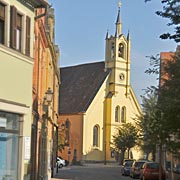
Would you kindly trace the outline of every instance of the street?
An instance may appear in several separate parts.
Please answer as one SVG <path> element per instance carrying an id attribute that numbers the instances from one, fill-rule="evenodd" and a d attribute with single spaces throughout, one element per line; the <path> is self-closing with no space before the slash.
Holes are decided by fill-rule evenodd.
<path id="1" fill-rule="evenodd" d="M 100 164 L 87 164 L 83 166 L 72 166 L 64 167 L 61 169 L 59 169 L 58 174 L 53 178 L 68 180 L 120 180 L 118 179 L 125 180 L 130 180 L 130 178 L 126 176 L 121 176 L 120 167 L 120 165 L 114 165 L 106 164 L 108 165 Z"/>

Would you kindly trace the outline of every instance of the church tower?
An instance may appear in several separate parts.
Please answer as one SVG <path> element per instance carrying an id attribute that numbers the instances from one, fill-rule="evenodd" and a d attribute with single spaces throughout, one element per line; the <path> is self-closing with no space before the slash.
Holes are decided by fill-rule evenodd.
<path id="1" fill-rule="evenodd" d="M 109 91 L 113 94 L 117 93 L 118 87 L 122 87 L 126 88 L 126 97 L 129 93 L 130 79 L 130 44 L 131 46 L 129 31 L 127 37 L 125 37 L 122 33 L 121 13 L 120 12 L 120 5 L 119 3 L 118 16 L 117 14 L 116 27 L 115 34 L 113 35 L 106 34 L 106 42 L 105 61 L 105 65 L 106 69 L 111 69 L 111 74 L 109 87 Z"/>

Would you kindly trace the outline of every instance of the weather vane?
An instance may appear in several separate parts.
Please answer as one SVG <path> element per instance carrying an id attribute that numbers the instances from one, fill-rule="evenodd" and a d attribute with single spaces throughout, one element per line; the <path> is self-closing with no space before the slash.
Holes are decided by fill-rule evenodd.
<path id="1" fill-rule="evenodd" d="M 118 3 L 118 8 L 120 9 L 122 4 L 120 0 Z"/>

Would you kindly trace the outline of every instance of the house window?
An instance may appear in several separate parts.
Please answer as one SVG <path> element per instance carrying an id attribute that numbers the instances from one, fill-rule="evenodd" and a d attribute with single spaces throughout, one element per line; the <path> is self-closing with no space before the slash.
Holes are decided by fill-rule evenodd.
<path id="1" fill-rule="evenodd" d="M 121 123 L 126 123 L 126 107 L 124 105 L 121 110 Z"/>
<path id="2" fill-rule="evenodd" d="M 124 58 L 124 46 L 121 42 L 119 45 L 118 52 L 118 56 Z"/>
<path id="3" fill-rule="evenodd" d="M 27 16 L 26 19 L 26 50 L 25 54 L 29 56 L 30 56 L 30 31 L 31 27 L 30 29 L 31 25 L 30 27 L 31 21 L 30 17 Z"/>
<path id="4" fill-rule="evenodd" d="M 99 128 L 96 124 L 93 128 L 93 146 L 98 147 L 99 145 Z"/>
<path id="5" fill-rule="evenodd" d="M 21 45 L 22 31 L 22 16 L 19 14 L 17 14 L 17 20 L 16 35 L 16 50 L 21 51 Z"/>
<path id="6" fill-rule="evenodd" d="M 119 122 L 120 118 L 120 107 L 118 106 L 116 106 L 115 111 L 115 122 Z"/>
<path id="7" fill-rule="evenodd" d="M 4 6 L 1 2 L 0 5 L 0 44 L 4 44 L 5 42 L 4 43 L 5 35 L 5 4 Z"/>
<path id="8" fill-rule="evenodd" d="M 19 13 L 17 12 L 17 8 L 15 6 L 11 6 L 10 23 L 10 47 L 17 50 L 21 52 L 23 48 L 22 49 L 22 42 L 26 42 L 24 43 L 23 44 L 25 44 L 25 54 L 29 56 L 30 54 L 30 32 L 31 26 L 30 28 L 31 21 L 30 17 L 26 16 L 26 23 L 24 23 L 26 26 L 26 37 L 23 38 L 23 34 L 22 34 L 24 26 L 22 26 L 23 24 L 23 16 Z"/>

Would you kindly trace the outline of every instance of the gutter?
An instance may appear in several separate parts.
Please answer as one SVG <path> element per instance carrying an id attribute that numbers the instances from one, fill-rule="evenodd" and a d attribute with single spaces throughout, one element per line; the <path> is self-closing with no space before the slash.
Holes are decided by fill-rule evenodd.
<path id="1" fill-rule="evenodd" d="M 34 7 L 37 8 L 45 8 L 45 12 L 39 15 L 34 17 L 35 21 L 40 18 L 45 16 L 47 13 L 47 9 L 51 7 L 49 4 L 44 1 L 41 1 L 41 6 Z"/>

